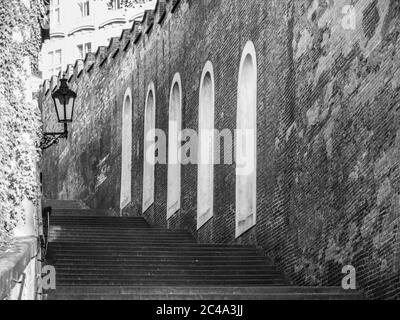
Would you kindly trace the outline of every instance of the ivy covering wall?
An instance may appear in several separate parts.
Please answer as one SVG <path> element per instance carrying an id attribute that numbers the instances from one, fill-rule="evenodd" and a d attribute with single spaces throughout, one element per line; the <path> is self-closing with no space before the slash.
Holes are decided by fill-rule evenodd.
<path id="1" fill-rule="evenodd" d="M 38 67 L 38 59 L 41 43 L 41 36 L 40 19 L 45 13 L 45 8 L 41 0 L 32 0 L 28 1 L 18 0 L 0 1 L 0 250 L 12 242 L 13 231 L 18 222 L 23 218 L 23 210 L 22 203 L 25 198 L 37 203 L 39 191 L 39 185 L 36 166 L 40 156 L 38 145 L 41 127 L 40 113 L 27 88 L 29 85 L 30 71 L 36 72 Z"/>

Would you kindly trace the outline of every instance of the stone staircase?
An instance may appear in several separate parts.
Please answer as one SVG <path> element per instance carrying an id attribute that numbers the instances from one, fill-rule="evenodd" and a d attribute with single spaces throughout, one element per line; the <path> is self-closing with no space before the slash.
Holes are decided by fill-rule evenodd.
<path id="1" fill-rule="evenodd" d="M 285 278 L 257 248 L 229 245 L 214 245 L 198 244 L 187 231 L 174 231 L 150 227 L 143 218 L 107 217 L 107 211 L 83 209 L 79 202 L 52 200 L 44 203 L 53 207 L 52 215 L 50 219 L 49 255 L 46 263 L 56 267 L 56 290 L 46 292 L 48 299 L 75 300 L 134 300 L 159 299 L 163 300 L 186 299 L 194 300 L 209 299 L 228 300 L 253 299 L 361 299 L 359 294 L 345 292 L 338 288 L 293 287 Z"/>

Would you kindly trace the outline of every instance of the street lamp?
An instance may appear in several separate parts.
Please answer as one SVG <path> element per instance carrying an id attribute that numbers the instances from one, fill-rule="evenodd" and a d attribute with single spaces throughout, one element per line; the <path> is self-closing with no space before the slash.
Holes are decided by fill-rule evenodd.
<path id="1" fill-rule="evenodd" d="M 68 131 L 67 124 L 72 122 L 73 116 L 74 107 L 77 94 L 69 88 L 67 83 L 67 79 L 64 78 L 59 81 L 61 82 L 59 88 L 52 94 L 52 98 L 54 103 L 55 109 L 57 116 L 58 122 L 64 124 L 64 132 L 50 132 L 44 133 L 42 139 L 40 147 L 43 151 L 48 148 L 57 143 L 58 143 L 59 139 L 66 138 L 68 137 Z"/>

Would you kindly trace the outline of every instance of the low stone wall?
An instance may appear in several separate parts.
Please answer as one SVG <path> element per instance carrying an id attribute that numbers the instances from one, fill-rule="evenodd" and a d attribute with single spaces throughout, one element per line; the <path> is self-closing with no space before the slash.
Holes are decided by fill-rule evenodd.
<path id="1" fill-rule="evenodd" d="M 0 300 L 6 299 L 9 300 L 37 300 L 38 284 L 37 277 L 39 265 L 37 261 L 38 247 L 38 241 L 36 237 L 29 237 L 16 239 L 14 245 L 4 253 L 0 253 Z"/>

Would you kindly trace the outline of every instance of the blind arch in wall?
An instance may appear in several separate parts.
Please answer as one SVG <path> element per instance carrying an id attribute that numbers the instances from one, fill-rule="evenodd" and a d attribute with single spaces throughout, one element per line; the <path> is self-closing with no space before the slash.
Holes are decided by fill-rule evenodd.
<path id="1" fill-rule="evenodd" d="M 181 158 L 178 153 L 180 152 L 180 134 L 182 127 L 182 93 L 181 78 L 178 72 L 174 77 L 171 88 L 169 104 L 169 120 L 168 143 L 168 180 L 167 203 L 167 219 L 174 215 L 181 207 L 181 167 L 180 160 Z"/>
<path id="2" fill-rule="evenodd" d="M 212 218 L 213 214 L 214 184 L 214 124 L 215 102 L 214 74 L 212 62 L 208 61 L 205 66 L 201 78 L 199 97 L 199 126 L 198 133 L 199 137 L 198 158 L 199 162 L 198 167 L 197 205 L 197 228 L 200 229 L 208 220 Z"/>
<path id="3" fill-rule="evenodd" d="M 155 152 L 154 148 L 155 138 L 156 105 L 155 87 L 153 82 L 149 86 L 146 99 L 144 118 L 144 147 L 143 180 L 143 199 L 142 210 L 144 214 L 154 202 L 154 182 L 155 174 L 154 170 L 155 168 Z"/>
<path id="4" fill-rule="evenodd" d="M 120 206 L 121 210 L 125 208 L 131 201 L 132 161 L 132 106 L 132 97 L 131 90 L 132 89 L 128 88 L 125 93 L 123 102 L 122 119 L 122 153 L 121 176 L 121 185 L 120 202 Z"/>
<path id="5" fill-rule="evenodd" d="M 255 46 L 250 40 L 246 45 L 243 52 L 240 64 L 238 83 L 237 120 L 236 143 L 235 153 L 236 157 L 236 238 L 253 227 L 256 223 L 257 187 L 257 177 L 256 173 L 257 169 L 257 64 Z"/>

